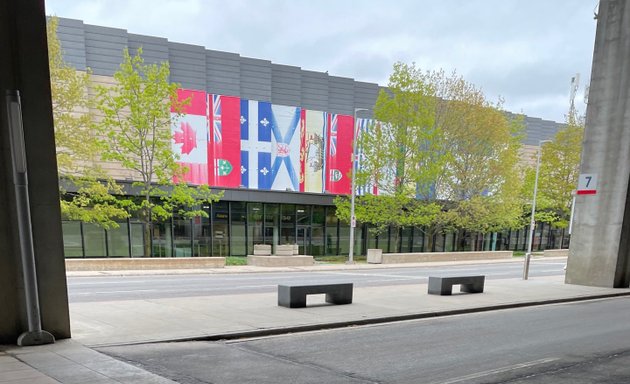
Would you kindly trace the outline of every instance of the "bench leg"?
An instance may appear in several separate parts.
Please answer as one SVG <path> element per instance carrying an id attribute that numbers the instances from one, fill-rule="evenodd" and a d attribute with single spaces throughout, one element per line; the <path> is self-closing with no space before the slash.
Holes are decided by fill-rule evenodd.
<path id="1" fill-rule="evenodd" d="M 452 293 L 452 285 L 447 283 L 440 280 L 435 280 L 430 279 L 429 281 L 428 290 L 428 294 L 443 295 L 451 295 Z"/>
<path id="2" fill-rule="evenodd" d="M 327 303 L 338 304 L 351 304 L 352 302 L 352 290 L 347 291 L 346 289 L 346 291 L 342 291 L 336 292 L 326 293 L 326 299 L 325 299 Z"/>
<path id="3" fill-rule="evenodd" d="M 482 281 L 481 283 L 461 284 L 460 286 L 460 290 L 461 292 L 472 293 L 483 293 L 484 287 L 484 285 Z"/>
<path id="4" fill-rule="evenodd" d="M 278 306 L 281 306 L 289 308 L 299 308 L 306 307 L 306 294 L 299 294 L 291 291 L 288 287 L 280 286 L 278 289 Z"/>

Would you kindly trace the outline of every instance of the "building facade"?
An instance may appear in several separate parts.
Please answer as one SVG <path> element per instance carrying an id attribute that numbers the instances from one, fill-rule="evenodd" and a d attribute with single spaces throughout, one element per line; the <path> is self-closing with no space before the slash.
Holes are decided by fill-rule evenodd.
<path id="1" fill-rule="evenodd" d="M 377 84 L 363 82 L 231 53 L 211 50 L 198 46 L 172 42 L 162 38 L 132 34 L 125 30 L 89 25 L 77 20 L 59 18 L 58 35 L 66 61 L 80 71 L 91 70 L 93 82 L 110 84 L 122 60 L 123 49 L 128 48 L 132 56 L 141 46 L 145 63 L 170 62 L 171 81 L 181 84 L 180 96 L 192 98 L 181 121 L 173 129 L 173 150 L 190 170 L 185 180 L 194 184 L 208 184 L 226 192 L 222 201 L 205 207 L 210 218 L 178 219 L 156 224 L 153 246 L 155 256 L 239 256 L 251 253 L 254 244 L 264 243 L 273 244 L 298 243 L 302 254 L 321 255 L 342 255 L 348 253 L 349 226 L 336 220 L 333 196 L 350 193 L 350 183 L 346 175 L 351 167 L 351 148 L 355 109 L 368 109 L 363 117 L 368 119 L 381 87 Z M 499 249 L 524 250 L 527 230 L 480 236 L 462 231 L 427 240 L 421 228 L 408 228 L 375 236 L 361 224 L 357 230 L 355 251 L 362 254 L 366 248 L 382 248 L 385 252 Z M 107 230 L 81 222 L 63 222 L 66 257 L 135 257 L 143 254 L 142 224 L 129 219 L 117 229 Z M 551 138 L 562 125 L 554 122 L 525 116 L 526 128 L 522 158 L 528 160 L 540 140 Z M 534 243 L 538 249 L 566 247 L 568 239 L 562 230 L 556 230 L 540 225 Z M 121 181 L 132 181 L 135 175 L 115 164 L 103 164 L 111 175 Z"/>

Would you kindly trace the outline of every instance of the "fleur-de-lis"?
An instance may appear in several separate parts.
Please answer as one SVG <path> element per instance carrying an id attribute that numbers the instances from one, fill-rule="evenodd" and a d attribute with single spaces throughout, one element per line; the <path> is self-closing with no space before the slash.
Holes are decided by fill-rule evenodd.
<path id="1" fill-rule="evenodd" d="M 266 126 L 270 123 L 266 118 L 262 118 L 264 119 L 259 122 L 265 127 L 268 127 Z"/>

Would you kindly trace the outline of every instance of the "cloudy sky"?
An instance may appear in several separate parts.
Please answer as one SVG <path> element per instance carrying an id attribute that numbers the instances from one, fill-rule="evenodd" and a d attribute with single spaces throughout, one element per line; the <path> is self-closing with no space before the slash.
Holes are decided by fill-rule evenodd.
<path id="1" fill-rule="evenodd" d="M 172 41 L 200 45 L 210 49 L 239 53 L 243 56 L 266 59 L 274 62 L 385 85 L 394 61 L 415 62 L 421 69 L 455 71 L 469 81 L 482 88 L 490 100 L 505 99 L 505 109 L 551 120 L 562 121 L 568 108 L 571 78 L 578 72 L 581 77 L 576 102 L 578 109 L 584 111 L 584 89 L 589 81 L 596 24 L 594 17 L 598 0 L 336 0 L 46 0 L 47 14 L 82 20 L 86 23 L 125 29 L 132 33 L 164 37 Z"/>

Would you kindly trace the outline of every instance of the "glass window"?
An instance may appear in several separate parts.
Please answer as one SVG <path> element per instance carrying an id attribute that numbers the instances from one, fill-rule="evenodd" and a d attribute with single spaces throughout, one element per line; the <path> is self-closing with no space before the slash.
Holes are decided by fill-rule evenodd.
<path id="1" fill-rule="evenodd" d="M 263 227 L 263 207 L 262 203 L 249 203 L 248 206 L 248 247 L 249 253 L 253 253 L 253 245 L 264 244 Z"/>
<path id="2" fill-rule="evenodd" d="M 281 237 L 280 244 L 296 244 L 296 229 L 295 225 L 296 221 L 296 209 L 295 205 L 289 204 L 281 205 Z"/>
<path id="3" fill-rule="evenodd" d="M 247 255 L 247 241 L 246 234 L 247 226 L 246 228 L 247 220 L 247 206 L 245 202 L 230 202 L 231 216 L 231 229 L 230 233 L 231 251 L 231 255 L 238 256 L 243 256 Z"/>
<path id="4" fill-rule="evenodd" d="M 213 219 L 212 228 L 213 233 L 212 234 L 213 239 L 212 242 L 212 256 L 229 256 L 229 230 L 228 226 L 229 210 L 228 202 L 223 201 L 219 201 L 211 205 Z"/>
<path id="5" fill-rule="evenodd" d="M 162 222 L 158 223 L 153 223 L 153 257 L 173 257 L 172 248 L 172 224 L 169 222 Z"/>
<path id="6" fill-rule="evenodd" d="M 324 225 L 325 223 L 326 211 L 326 207 L 322 206 L 313 206 L 312 223 L 314 225 Z"/>
<path id="7" fill-rule="evenodd" d="M 412 252 L 424 252 L 424 241 L 425 235 L 423 229 L 418 227 L 414 227 L 413 233 Z"/>
<path id="8" fill-rule="evenodd" d="M 336 226 L 332 227 L 327 226 L 325 232 L 326 240 L 325 255 L 338 255 L 338 243 L 337 228 Z"/>
<path id="9" fill-rule="evenodd" d="M 211 242 L 210 219 L 207 217 L 203 217 L 199 216 L 194 218 L 193 223 L 193 256 L 206 257 L 211 256 Z M 209 205 L 207 208 L 209 209 Z"/>
<path id="10" fill-rule="evenodd" d="M 81 229 L 81 222 L 77 221 L 63 221 L 62 224 L 63 237 L 64 249 L 64 255 L 69 258 L 74 257 L 83 257 L 83 249 Z"/>
<path id="11" fill-rule="evenodd" d="M 407 253 L 405 252 L 410 252 L 411 241 L 412 235 L 412 228 L 403 228 L 401 232 L 401 245 L 400 252 Z"/>
<path id="12" fill-rule="evenodd" d="M 339 255 L 349 255 L 349 240 L 350 228 L 348 224 L 342 223 L 339 227 Z"/>
<path id="13" fill-rule="evenodd" d="M 272 252 L 275 252 L 275 245 L 279 244 L 279 208 L 278 204 L 265 204 L 263 208 L 264 208 L 264 244 L 272 244 Z"/>
<path id="14" fill-rule="evenodd" d="M 85 257 L 106 257 L 107 254 L 106 249 L 106 240 L 105 233 L 104 229 L 94 224 L 83 223 L 83 229 L 85 249 Z"/>
<path id="15" fill-rule="evenodd" d="M 130 257 L 128 223 L 124 222 L 125 223 L 119 223 L 119 228 L 111 228 L 107 230 L 108 252 L 110 257 Z"/>
<path id="16" fill-rule="evenodd" d="M 298 205 L 296 208 L 297 225 L 310 225 L 311 223 L 311 206 Z"/>
<path id="17" fill-rule="evenodd" d="M 174 218 L 173 223 L 174 245 L 175 257 L 192 257 L 192 220 L 187 218 Z"/>
<path id="18" fill-rule="evenodd" d="M 325 255 L 324 240 L 324 228 L 318 226 L 316 227 L 312 227 L 311 236 L 311 256 L 320 256 Z"/>
<path id="19" fill-rule="evenodd" d="M 144 223 L 137 223 L 132 222 L 130 225 L 131 250 L 131 257 L 144 257 Z"/>

